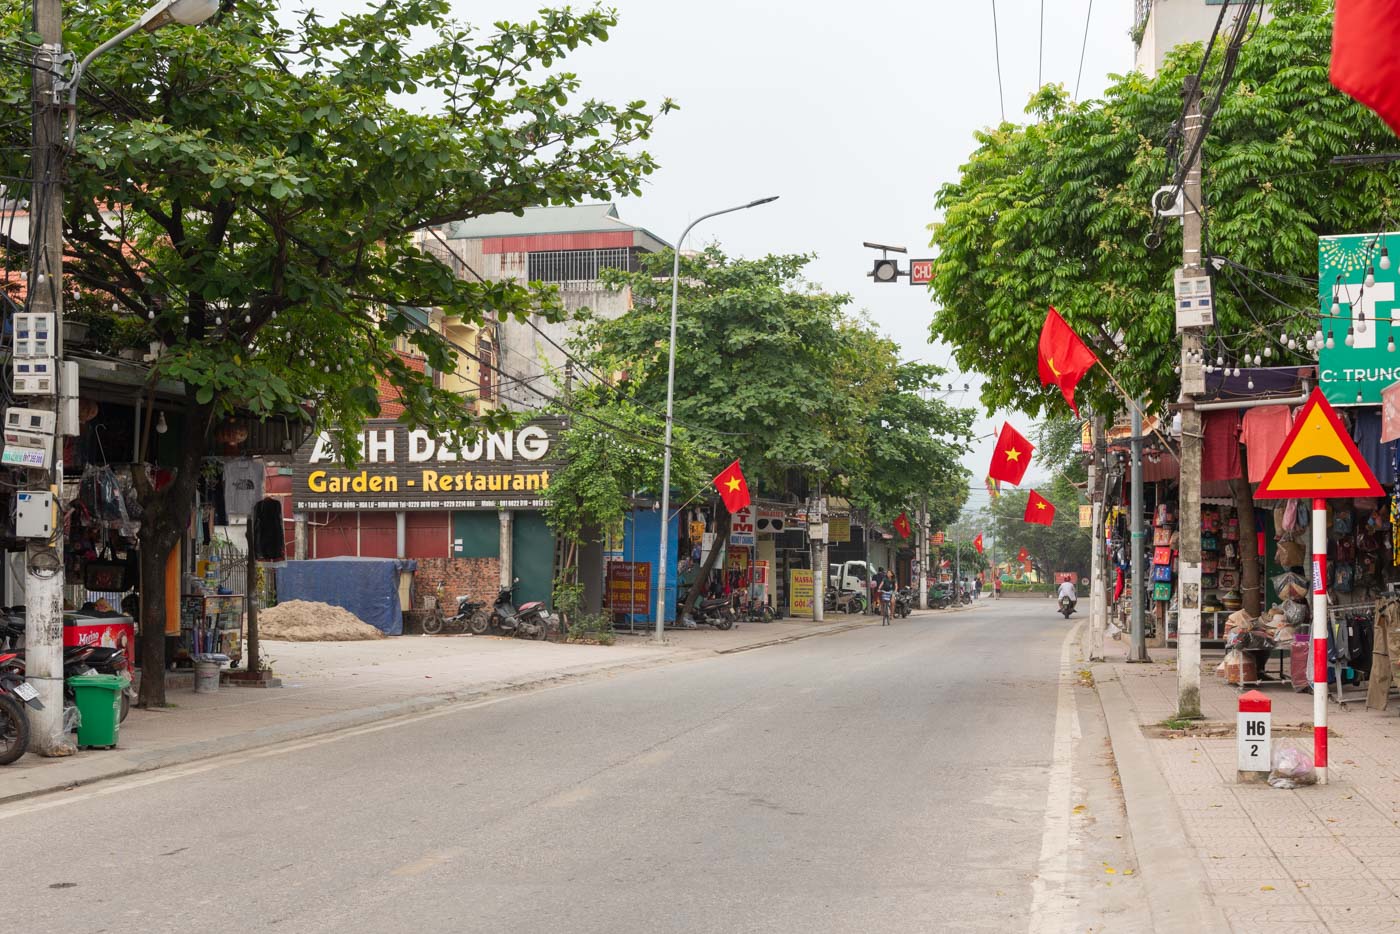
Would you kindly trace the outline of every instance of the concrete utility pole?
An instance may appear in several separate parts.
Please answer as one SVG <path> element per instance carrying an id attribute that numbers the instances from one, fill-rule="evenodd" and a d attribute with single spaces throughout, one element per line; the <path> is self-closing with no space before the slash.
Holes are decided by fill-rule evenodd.
<path id="1" fill-rule="evenodd" d="M 1142 452 L 1143 446 L 1141 400 L 1134 400 L 1132 404 L 1131 423 L 1132 427 L 1131 448 L 1131 539 L 1132 625 L 1131 648 L 1127 661 L 1138 663 L 1150 661 L 1146 649 L 1146 640 L 1144 620 L 1144 599 L 1147 582 L 1144 572 L 1144 542 Z"/>
<path id="2" fill-rule="evenodd" d="M 826 579 L 828 561 L 825 501 L 817 487 L 817 494 L 811 501 L 809 527 L 812 531 L 813 568 L 813 622 L 824 622 Z"/>
<path id="3" fill-rule="evenodd" d="M 918 605 L 921 610 L 929 610 L 928 599 L 928 588 L 926 584 L 930 556 L 929 551 L 929 539 L 927 495 L 922 496 L 919 517 L 919 541 L 917 551 L 919 558 L 918 574 L 916 580 L 911 581 L 911 585 L 916 588 L 918 595 Z"/>
<path id="4" fill-rule="evenodd" d="M 1092 423 L 1093 451 L 1088 474 L 1088 483 L 1091 499 L 1091 567 L 1089 661 L 1100 661 L 1104 659 L 1104 636 L 1107 626 L 1106 581 L 1106 566 L 1103 530 L 1104 525 L 1105 473 L 1106 440 L 1104 435 L 1105 421 L 1102 416 L 1095 416 Z"/>
<path id="5" fill-rule="evenodd" d="M 31 194 L 30 266 L 28 276 L 28 312 L 54 314 L 55 364 L 62 359 L 63 267 L 63 169 L 64 123 L 57 77 L 63 66 L 61 0 L 33 0 L 34 29 L 42 38 L 43 45 L 35 54 L 33 73 L 33 190 Z M 62 636 L 64 572 L 62 526 L 55 521 L 54 535 L 48 540 L 32 540 L 27 544 L 24 595 L 26 610 L 26 675 L 43 705 L 43 710 L 29 709 L 31 752 L 51 756 L 69 755 L 76 751 L 63 730 L 63 689 Z M 50 469 L 30 488 L 52 492 L 56 499 L 62 488 L 62 433 L 55 430 Z M 28 404 L 35 408 L 58 409 L 58 391 L 50 396 L 32 398 Z"/>
<path id="6" fill-rule="evenodd" d="M 1200 689 L 1201 579 L 1201 474 L 1203 439 L 1200 413 L 1195 410 L 1191 394 L 1204 384 L 1201 372 L 1202 331 L 1197 327 L 1186 327 L 1181 330 L 1182 420 L 1179 514 L 1180 552 L 1178 579 L 1178 718 L 1201 719 Z M 1184 176 L 1183 252 L 1182 261 L 1186 276 L 1205 275 L 1201 262 L 1202 230 L 1200 210 L 1203 203 L 1201 155 L 1198 143 L 1202 127 L 1199 86 L 1194 76 L 1186 77 L 1184 87 L 1183 152 L 1192 158 Z"/>

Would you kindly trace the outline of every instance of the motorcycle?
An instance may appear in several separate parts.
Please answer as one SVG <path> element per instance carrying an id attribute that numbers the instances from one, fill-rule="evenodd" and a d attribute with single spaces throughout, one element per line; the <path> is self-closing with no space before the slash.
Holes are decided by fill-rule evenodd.
<path id="1" fill-rule="evenodd" d="M 860 614 L 865 612 L 867 602 L 864 594 L 859 591 L 843 591 L 835 597 L 831 609 L 836 609 L 849 614 Z"/>
<path id="2" fill-rule="evenodd" d="M 900 589 L 895 595 L 892 610 L 893 614 L 901 618 L 907 618 L 911 613 L 914 600 L 913 594 L 911 588 L 907 587 Z"/>
<path id="3" fill-rule="evenodd" d="M 703 598 L 698 601 L 695 607 L 695 623 L 711 625 L 720 630 L 728 630 L 734 626 L 736 617 L 728 598 L 721 597 L 708 599 Z"/>
<path id="4" fill-rule="evenodd" d="M 1067 596 L 1062 596 L 1059 600 L 1059 604 L 1058 611 L 1067 619 L 1074 613 L 1076 605 L 1076 601 Z"/>
<path id="5" fill-rule="evenodd" d="M 65 646 L 63 657 L 64 690 L 63 694 L 65 710 L 76 705 L 75 691 L 67 682 L 69 678 L 89 674 L 126 675 L 129 683 L 122 693 L 120 702 L 119 723 L 124 721 L 129 714 L 135 691 L 131 681 L 132 669 L 123 650 L 99 646 Z M 7 669 L 23 679 L 26 668 L 25 652 L 20 651 L 4 656 Z"/>
<path id="6" fill-rule="evenodd" d="M 948 590 L 940 587 L 931 587 L 929 590 L 929 605 L 931 609 L 943 609 L 947 608 L 951 605 L 952 601 L 951 595 Z"/>
<path id="7" fill-rule="evenodd" d="M 492 611 L 487 618 L 487 625 L 483 632 L 493 629 L 504 634 L 508 633 L 520 638 L 543 640 L 547 638 L 553 621 L 543 602 L 534 601 L 523 604 L 518 608 L 514 606 L 514 590 L 520 579 L 515 578 L 512 585 L 501 588 L 494 602 Z M 472 631 L 478 634 L 477 629 L 473 626 Z"/>
<path id="8" fill-rule="evenodd" d="M 22 663 L 14 665 L 19 658 L 15 653 L 0 654 L 0 765 L 7 765 L 19 759 L 26 751 L 29 743 L 30 727 L 26 708 L 43 709 L 37 690 L 25 682 Z"/>
<path id="9" fill-rule="evenodd" d="M 457 599 L 457 608 L 453 615 L 445 617 L 439 612 L 435 612 L 423 620 L 422 628 L 425 635 L 434 635 L 440 633 L 446 625 L 450 625 L 469 630 L 474 634 L 484 634 L 490 627 L 490 615 L 486 610 L 485 601 L 472 601 L 469 595 L 459 595 Z"/>

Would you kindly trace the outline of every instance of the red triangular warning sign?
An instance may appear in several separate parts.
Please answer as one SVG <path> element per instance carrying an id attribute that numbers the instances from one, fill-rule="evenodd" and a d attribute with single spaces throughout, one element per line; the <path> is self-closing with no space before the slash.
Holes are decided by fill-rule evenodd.
<path id="1" fill-rule="evenodd" d="M 1315 388 L 1295 422 L 1285 442 L 1255 494 L 1258 499 L 1371 497 L 1385 496 L 1384 491 L 1320 389 Z"/>

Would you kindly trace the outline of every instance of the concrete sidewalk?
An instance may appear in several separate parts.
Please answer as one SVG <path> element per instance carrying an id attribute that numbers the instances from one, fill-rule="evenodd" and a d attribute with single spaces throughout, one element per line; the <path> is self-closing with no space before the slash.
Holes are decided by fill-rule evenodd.
<path id="1" fill-rule="evenodd" d="M 224 687 L 215 694 L 196 694 L 190 689 L 168 691 L 169 708 L 133 711 L 121 728 L 118 749 L 85 751 L 61 760 L 28 755 L 0 771 L 0 803 L 97 781 L 325 733 L 513 690 L 523 690 L 578 678 L 734 652 L 878 624 L 878 617 L 842 617 L 822 623 L 789 620 L 767 624 L 741 623 L 726 633 L 707 628 L 667 632 L 667 645 L 655 646 L 647 636 L 619 636 L 616 646 L 571 645 L 488 636 L 408 636 L 370 642 L 314 643 L 264 642 L 263 654 L 285 686 L 279 689 Z"/>
<path id="2" fill-rule="evenodd" d="M 1154 780 L 1132 789 L 1125 779 L 1124 793 L 1135 841 L 1139 847 L 1161 845 L 1163 809 L 1167 836 L 1176 828 L 1190 848 L 1213 903 L 1234 931 L 1341 932 L 1400 931 L 1400 721 L 1395 703 L 1386 713 L 1366 710 L 1363 703 L 1329 706 L 1329 785 L 1292 790 L 1236 783 L 1236 744 L 1233 732 L 1239 692 L 1215 674 L 1218 656 L 1203 661 L 1202 709 L 1215 736 L 1184 735 L 1161 738 L 1142 732 L 1173 716 L 1176 708 L 1175 652 L 1151 648 L 1152 664 L 1128 665 L 1121 659 L 1127 641 L 1109 643 L 1109 662 L 1092 669 L 1108 716 L 1115 755 L 1123 767 L 1125 757 L 1147 758 Z M 1292 741 L 1311 752 L 1311 735 L 1279 736 L 1281 728 L 1311 724 L 1312 697 L 1277 683 L 1263 688 L 1273 702 L 1274 743 Z M 1144 822 L 1156 820 L 1160 826 L 1147 832 Z"/>

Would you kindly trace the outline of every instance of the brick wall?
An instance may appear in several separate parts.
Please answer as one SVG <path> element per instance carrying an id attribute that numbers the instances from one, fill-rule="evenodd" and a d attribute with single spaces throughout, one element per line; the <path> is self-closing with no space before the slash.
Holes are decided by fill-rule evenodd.
<path id="1" fill-rule="evenodd" d="M 448 613 L 455 612 L 455 601 L 458 595 L 466 594 L 489 605 L 493 602 L 499 589 L 500 564 L 498 558 L 418 558 L 414 581 L 417 600 L 421 606 L 424 596 L 437 595 L 439 583 L 443 585 L 441 602 Z"/>
<path id="2" fill-rule="evenodd" d="M 381 406 L 381 417 L 397 417 L 403 413 L 404 408 L 400 401 L 399 390 L 381 375 L 377 380 L 378 395 Z M 425 371 L 427 365 L 422 357 L 395 351 L 401 360 L 411 369 L 421 373 Z"/>

